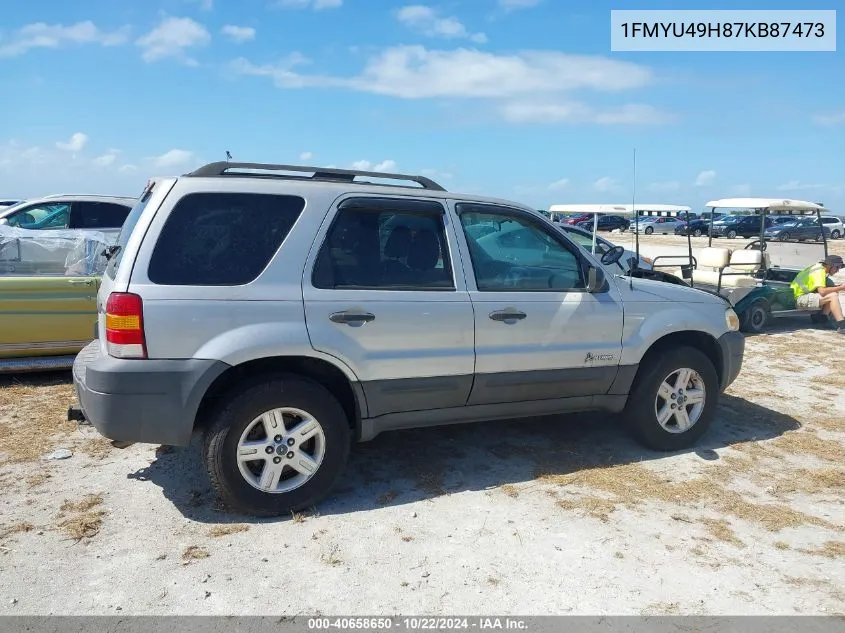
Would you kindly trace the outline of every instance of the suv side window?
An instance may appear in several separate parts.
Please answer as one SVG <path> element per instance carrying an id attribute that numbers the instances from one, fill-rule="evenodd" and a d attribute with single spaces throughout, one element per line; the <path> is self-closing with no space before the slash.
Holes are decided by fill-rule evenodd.
<path id="1" fill-rule="evenodd" d="M 258 277 L 279 249 L 304 208 L 306 200 L 297 196 L 246 193 L 194 193 L 182 197 L 172 210 L 163 227 L 150 259 L 148 277 L 153 283 L 161 285 L 218 286 L 235 286 L 250 283 Z"/>
<path id="2" fill-rule="evenodd" d="M 71 220 L 71 228 L 87 229 L 102 228 L 119 229 L 130 211 L 130 207 L 112 203 L 90 201 L 74 202 Z"/>
<path id="3" fill-rule="evenodd" d="M 71 207 L 71 203 L 52 202 L 32 205 L 21 210 L 8 217 L 8 225 L 20 228 L 37 230 L 54 229 L 68 229 Z"/>
<path id="4" fill-rule="evenodd" d="M 409 201 L 375 198 L 352 198 L 341 203 L 316 259 L 312 276 L 312 286 L 323 289 L 348 289 L 442 291 L 455 289 L 445 229 L 445 209 L 440 203 L 429 201 Z"/>
<path id="5" fill-rule="evenodd" d="M 558 292 L 584 289 L 586 285 L 580 259 L 576 251 L 542 224 L 522 213 L 494 206 L 460 203 L 456 206 L 468 245 L 478 291 L 549 291 Z M 480 222 L 494 227 L 495 231 L 478 237 L 466 228 Z"/>

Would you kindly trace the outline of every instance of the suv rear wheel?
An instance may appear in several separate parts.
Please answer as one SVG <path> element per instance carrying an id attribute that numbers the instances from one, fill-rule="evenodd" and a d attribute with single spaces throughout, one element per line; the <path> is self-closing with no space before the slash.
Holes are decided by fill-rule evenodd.
<path id="1" fill-rule="evenodd" d="M 277 516 L 311 506 L 323 498 L 330 490 L 345 467 L 349 454 L 351 439 L 347 417 L 335 397 L 320 384 L 297 376 L 283 376 L 250 386 L 233 396 L 218 413 L 205 435 L 203 456 L 213 488 L 226 506 L 236 511 L 258 516 Z"/>
<path id="2" fill-rule="evenodd" d="M 644 361 L 649 364 L 642 368 L 633 387 L 625 411 L 625 416 L 640 440 L 650 448 L 662 451 L 674 451 L 691 447 L 707 432 L 713 420 L 719 389 L 718 377 L 712 363 L 705 354 L 695 348 L 685 347 L 671 350 Z"/>

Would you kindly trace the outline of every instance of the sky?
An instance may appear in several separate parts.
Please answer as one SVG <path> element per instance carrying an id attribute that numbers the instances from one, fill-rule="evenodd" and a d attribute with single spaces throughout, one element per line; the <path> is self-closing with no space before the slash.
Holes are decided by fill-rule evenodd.
<path id="1" fill-rule="evenodd" d="M 178 175 L 231 153 L 236 161 L 347 167 L 428 175 L 450 190 L 508 198 L 540 208 L 567 203 L 669 203 L 701 208 L 708 200 L 734 196 L 786 197 L 822 202 L 836 212 L 845 213 L 845 50 L 839 37 L 838 52 L 610 52 L 610 9 L 670 9 L 673 2 L 522 0 L 446 0 L 429 3 L 374 0 L 99 0 L 19 2 L 0 0 L 0 74 L 3 90 L 0 120 L 0 197 L 32 197 L 60 192 L 139 195 L 148 178 Z M 796 9 L 801 5 L 748 0 L 744 9 Z M 729 9 L 732 3 L 710 4 L 703 0 L 695 8 Z M 819 1 L 813 9 L 836 9 L 837 2 Z"/>

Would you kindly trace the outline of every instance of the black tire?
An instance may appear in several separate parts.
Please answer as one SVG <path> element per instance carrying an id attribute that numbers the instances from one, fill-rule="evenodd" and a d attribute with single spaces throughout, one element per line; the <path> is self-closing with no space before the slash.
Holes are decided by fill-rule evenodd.
<path id="1" fill-rule="evenodd" d="M 224 505 L 234 511 L 255 516 L 279 516 L 312 506 L 318 502 L 330 491 L 345 468 L 350 451 L 351 437 L 348 419 L 337 399 L 323 386 L 311 380 L 294 375 L 281 375 L 269 378 L 262 382 L 247 384 L 242 391 L 236 391 L 215 417 L 205 434 L 203 445 L 203 458 L 213 488 Z M 280 407 L 292 407 L 307 412 L 319 422 L 325 439 L 325 450 L 322 461 L 316 471 L 305 483 L 289 492 L 275 493 L 264 492 L 252 486 L 239 471 L 236 454 L 240 436 L 251 422 L 263 413 Z"/>
<path id="2" fill-rule="evenodd" d="M 815 238 L 815 241 L 820 242 L 822 241 L 822 234 L 817 234 Z"/>
<path id="3" fill-rule="evenodd" d="M 768 303 L 764 300 L 758 300 L 753 303 L 744 311 L 741 324 L 743 331 L 758 334 L 763 332 L 767 326 L 770 319 L 770 313 Z"/>
<path id="4" fill-rule="evenodd" d="M 737 232 L 734 230 L 730 230 L 726 233 L 726 237 L 729 239 L 735 239 L 737 236 Z"/>
<path id="5" fill-rule="evenodd" d="M 624 416 L 631 429 L 642 444 L 649 448 L 660 451 L 675 451 L 690 448 L 707 432 L 711 425 L 714 417 L 719 395 L 719 385 L 718 376 L 712 363 L 707 356 L 696 348 L 688 347 L 671 348 L 647 355 L 641 364 L 626 405 Z M 700 375 L 704 383 L 706 395 L 703 409 L 699 418 L 687 431 L 674 433 L 666 430 L 658 423 L 655 407 L 658 389 L 664 380 L 673 372 L 683 368 L 693 369 Z"/>
<path id="6" fill-rule="evenodd" d="M 788 241 L 791 237 L 789 233 L 781 233 L 778 237 L 779 241 Z"/>
<path id="7" fill-rule="evenodd" d="M 693 233 L 694 236 L 696 237 L 700 237 L 702 234 L 702 230 L 700 229 L 695 229 Z"/>
<path id="8" fill-rule="evenodd" d="M 653 234 L 654 230 L 652 227 L 646 227 L 644 231 L 645 234 L 648 235 Z"/>
<path id="9" fill-rule="evenodd" d="M 839 239 L 840 235 L 839 231 L 837 230 L 833 230 L 831 233 L 831 239 Z"/>

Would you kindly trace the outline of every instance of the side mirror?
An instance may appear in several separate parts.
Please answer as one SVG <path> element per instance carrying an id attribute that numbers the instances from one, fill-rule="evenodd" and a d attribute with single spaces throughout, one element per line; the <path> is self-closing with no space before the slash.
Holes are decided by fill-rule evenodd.
<path id="1" fill-rule="evenodd" d="M 8 223 L 8 219 L 6 218 L 0 218 L 0 225 L 7 225 Z"/>
<path id="2" fill-rule="evenodd" d="M 601 269 L 592 266 L 588 269 L 587 286 L 587 291 L 591 293 L 599 292 L 604 287 L 606 279 L 604 273 Z"/>
<path id="3" fill-rule="evenodd" d="M 622 246 L 614 246 L 603 254 L 600 259 L 600 260 L 603 265 L 611 265 L 617 263 L 624 254 L 625 250 Z"/>
<path id="4" fill-rule="evenodd" d="M 639 262 L 636 257 L 630 257 L 627 261 L 628 267 L 630 271 L 633 271 L 639 268 Z"/>

